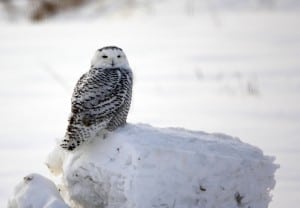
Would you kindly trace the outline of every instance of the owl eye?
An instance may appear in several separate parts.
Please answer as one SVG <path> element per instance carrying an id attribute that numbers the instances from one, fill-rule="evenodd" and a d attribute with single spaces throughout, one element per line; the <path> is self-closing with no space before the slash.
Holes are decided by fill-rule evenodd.
<path id="1" fill-rule="evenodd" d="M 105 59 L 109 57 L 107 55 L 104 55 L 101 57 Z"/>
<path id="2" fill-rule="evenodd" d="M 117 58 L 121 58 L 121 55 L 118 55 Z"/>

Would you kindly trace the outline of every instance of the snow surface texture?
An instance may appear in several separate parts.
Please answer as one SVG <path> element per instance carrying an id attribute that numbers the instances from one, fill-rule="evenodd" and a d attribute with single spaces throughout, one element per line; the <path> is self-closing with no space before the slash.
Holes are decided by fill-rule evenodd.
<path id="1" fill-rule="evenodd" d="M 54 183 L 48 179 L 38 174 L 30 174 L 23 179 L 15 188 L 13 195 L 8 203 L 8 208 L 68 208 L 69 206 L 64 202 L 57 189 Z"/>
<path id="2" fill-rule="evenodd" d="M 262 151 L 235 138 L 220 134 L 209 134 L 201 132 L 188 131 L 183 129 L 167 128 L 160 129 L 141 124 L 137 125 L 129 124 L 106 136 L 106 139 L 96 138 L 90 143 L 82 146 L 77 151 L 66 154 L 59 149 L 54 149 L 48 158 L 47 164 L 51 171 L 56 173 L 63 172 L 62 183 L 62 190 L 66 190 L 65 197 L 72 201 L 72 207 L 88 207 L 125 208 L 142 207 L 146 208 L 155 207 L 182 207 L 189 208 L 194 207 L 217 208 L 240 207 L 267 208 L 271 198 L 269 193 L 275 186 L 274 173 L 278 167 L 273 162 L 274 158 L 263 155 Z"/>

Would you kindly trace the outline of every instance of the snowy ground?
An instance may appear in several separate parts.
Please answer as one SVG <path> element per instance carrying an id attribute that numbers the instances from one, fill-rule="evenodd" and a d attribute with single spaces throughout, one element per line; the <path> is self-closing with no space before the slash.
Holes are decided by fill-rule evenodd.
<path id="1" fill-rule="evenodd" d="M 132 107 L 129 117 L 130 123 L 141 122 L 163 127 L 174 126 L 209 132 L 220 132 L 240 137 L 243 141 L 259 147 L 268 155 L 274 155 L 281 166 L 276 175 L 277 182 L 270 208 L 295 207 L 299 204 L 300 180 L 300 167 L 298 163 L 300 159 L 300 58 L 300 13 L 269 12 L 241 13 L 236 12 L 212 14 L 197 14 L 190 16 L 184 14 L 175 16 L 166 14 L 158 16 L 150 12 L 146 14 L 139 13 L 129 16 L 125 14 L 84 21 L 61 20 L 55 19 L 42 24 L 19 23 L 15 24 L 0 21 L 0 107 L 0 163 L 2 167 L 0 174 L 0 208 L 5 206 L 9 195 L 18 181 L 30 172 L 38 172 L 48 176 L 48 170 L 43 163 L 47 154 L 53 146 L 55 138 L 60 138 L 64 134 L 72 89 L 79 76 L 88 69 L 91 57 L 95 50 L 101 46 L 113 44 L 122 47 L 126 52 L 135 75 L 135 81 Z"/>
<path id="2" fill-rule="evenodd" d="M 91 142 L 79 147 L 74 153 L 69 154 L 56 147 L 48 157 L 47 164 L 52 173 L 62 173 L 62 179 L 59 187 L 66 201 L 70 202 L 71 208 L 97 208 L 101 207 L 110 208 L 171 208 L 197 208 L 202 207 L 211 208 L 215 207 L 220 208 L 266 208 L 271 199 L 269 192 L 274 189 L 275 181 L 274 174 L 278 166 L 273 163 L 274 157 L 264 156 L 261 150 L 251 145 L 246 144 L 235 138 L 220 134 L 212 134 L 175 128 L 154 128 L 149 125 L 139 125 L 129 124 L 107 135 L 106 140 L 101 137 L 94 137 Z M 34 184 L 22 182 L 23 188 L 30 187 Z M 15 197 L 17 201 L 22 197 Z M 57 195 L 55 191 L 52 195 Z M 33 204 L 36 200 L 31 200 Z"/>

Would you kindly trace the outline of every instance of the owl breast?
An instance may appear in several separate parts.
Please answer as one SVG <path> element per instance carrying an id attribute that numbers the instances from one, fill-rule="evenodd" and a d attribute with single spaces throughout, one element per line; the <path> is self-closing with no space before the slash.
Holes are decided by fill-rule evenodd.
<path id="1" fill-rule="evenodd" d="M 107 125 L 106 130 L 111 131 L 112 131 L 126 123 L 127 118 L 130 107 L 132 94 L 132 75 L 129 73 L 123 72 L 119 83 L 117 87 L 117 91 L 121 92 L 123 92 L 118 95 L 116 95 L 117 98 L 121 104 L 120 105 L 120 106 L 112 116 L 111 120 L 110 121 Z M 123 95 L 124 97 L 126 99 L 123 99 Z"/>

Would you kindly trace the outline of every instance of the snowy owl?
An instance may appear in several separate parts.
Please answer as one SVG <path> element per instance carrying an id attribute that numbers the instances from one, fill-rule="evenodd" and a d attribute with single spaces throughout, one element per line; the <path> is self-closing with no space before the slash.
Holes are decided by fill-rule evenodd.
<path id="1" fill-rule="evenodd" d="M 133 80 L 132 76 L 132 72 L 125 54 L 122 49 L 115 46 L 107 46 L 97 50 L 91 62 L 91 67 L 89 71 L 81 76 L 75 87 L 71 101 L 71 113 L 65 137 L 61 145 L 62 148 L 72 151 L 73 150 L 84 142 L 97 135 L 99 132 L 112 131 L 118 127 L 126 123 L 127 115 L 130 107 L 132 91 L 132 84 Z"/>

